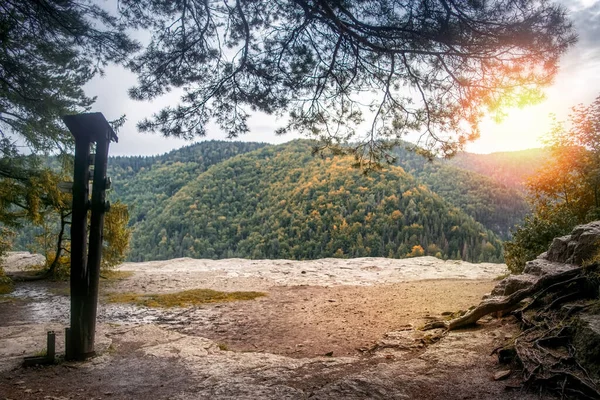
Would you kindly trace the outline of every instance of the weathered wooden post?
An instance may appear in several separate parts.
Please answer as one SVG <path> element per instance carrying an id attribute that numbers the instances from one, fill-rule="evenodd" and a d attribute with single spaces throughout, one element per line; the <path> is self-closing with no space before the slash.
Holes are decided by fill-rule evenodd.
<path id="1" fill-rule="evenodd" d="M 90 113 L 64 116 L 63 120 L 75 138 L 75 153 L 71 237 L 71 272 L 70 278 L 71 300 L 71 313 L 70 326 L 66 344 L 66 359 L 83 360 L 93 355 L 98 297 L 99 274 L 102 245 L 102 233 L 104 222 L 104 214 L 108 208 L 108 204 L 105 200 L 105 192 L 107 185 L 106 171 L 109 145 L 111 140 L 118 141 L 117 136 L 101 113 Z M 90 202 L 88 185 L 90 178 L 90 164 L 94 164 L 94 170 L 91 202 Z M 91 208 L 89 247 L 87 234 L 88 212 Z M 96 144 L 96 154 L 91 158 L 90 151 L 92 142 Z"/>

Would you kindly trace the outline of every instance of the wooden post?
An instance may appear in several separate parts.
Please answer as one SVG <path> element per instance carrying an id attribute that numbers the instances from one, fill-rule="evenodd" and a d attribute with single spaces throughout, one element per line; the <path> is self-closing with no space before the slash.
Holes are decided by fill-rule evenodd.
<path id="1" fill-rule="evenodd" d="M 102 233 L 106 208 L 105 196 L 107 163 L 109 142 L 118 139 L 111 127 L 101 113 L 89 113 L 62 117 L 63 120 L 75 138 L 75 158 L 73 190 L 73 207 L 71 233 L 71 327 L 67 332 L 66 359 L 83 360 L 94 354 L 95 333 L 98 297 L 99 275 L 102 247 Z M 92 191 L 92 198 L 90 203 L 88 184 L 89 180 L 90 150 L 91 143 L 96 143 L 96 153 L 94 159 L 94 173 Z M 87 213 L 91 207 L 89 251 L 87 247 Z"/>
<path id="2" fill-rule="evenodd" d="M 108 131 L 104 138 L 98 138 L 96 144 L 96 148 L 93 183 L 92 188 L 91 211 L 89 242 L 88 260 L 87 267 L 89 278 L 88 295 L 86 298 L 85 309 L 83 315 L 85 320 L 83 324 L 87 330 L 85 339 L 86 341 L 86 356 L 93 354 L 94 344 L 94 337 L 96 321 L 101 260 L 103 236 L 104 216 L 106 209 L 105 191 L 106 189 L 106 176 L 109 141 Z"/>
<path id="3" fill-rule="evenodd" d="M 75 152 L 71 236 L 71 261 L 70 282 L 71 300 L 70 341 L 66 343 L 66 356 L 79 359 L 90 350 L 85 345 L 88 332 L 81 323 L 84 318 L 86 299 L 88 295 L 89 278 L 87 268 L 87 220 L 89 205 L 89 191 L 88 187 L 89 179 L 90 138 L 86 136 L 75 136 Z"/>
<path id="4" fill-rule="evenodd" d="M 53 363 L 55 360 L 55 340 L 56 336 L 54 331 L 51 331 L 47 332 L 47 352 L 46 357 L 48 361 Z"/>
<path id="5" fill-rule="evenodd" d="M 72 360 L 75 358 L 74 357 L 71 353 L 71 345 L 72 341 L 71 336 L 71 328 L 66 326 L 65 331 L 65 360 Z"/>

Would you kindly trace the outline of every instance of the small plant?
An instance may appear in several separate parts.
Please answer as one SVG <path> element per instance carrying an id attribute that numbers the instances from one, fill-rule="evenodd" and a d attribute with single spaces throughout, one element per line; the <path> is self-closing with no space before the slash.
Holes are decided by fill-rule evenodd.
<path id="1" fill-rule="evenodd" d="M 39 350 L 34 353 L 34 356 L 37 357 L 46 357 L 47 355 L 47 350 L 45 349 L 41 350 Z"/>
<path id="2" fill-rule="evenodd" d="M 218 343 L 217 345 L 220 350 L 224 351 L 228 351 L 229 349 L 228 345 L 223 343 Z"/>
<path id="3" fill-rule="evenodd" d="M 506 278 L 511 275 L 511 272 L 506 272 L 506 273 L 499 275 L 494 278 L 495 281 L 500 281 Z"/>
<path id="4" fill-rule="evenodd" d="M 116 346 L 112 343 L 111 343 L 106 350 L 108 354 L 114 354 L 118 351 L 117 350 Z"/>
<path id="5" fill-rule="evenodd" d="M 13 285 L 9 283 L 0 283 L 0 295 L 5 295 L 11 293 L 14 289 Z"/>
<path id="6" fill-rule="evenodd" d="M 0 267 L 0 295 L 2 295 L 7 294 L 12 292 L 14 288 L 12 280 L 4 274 L 3 270 Z"/>

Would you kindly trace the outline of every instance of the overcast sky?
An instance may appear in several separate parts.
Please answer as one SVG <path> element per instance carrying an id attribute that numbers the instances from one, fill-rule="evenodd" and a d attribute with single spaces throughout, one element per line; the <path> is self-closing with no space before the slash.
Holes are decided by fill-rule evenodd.
<path id="1" fill-rule="evenodd" d="M 481 123 L 482 137 L 467 147 L 468 151 L 483 153 L 523 149 L 540 146 L 539 137 L 548 131 L 550 124 L 549 113 L 556 114 L 559 119 L 566 119 L 571 107 L 581 103 L 590 104 L 600 93 L 600 0 L 560 0 L 569 10 L 579 37 L 579 42 L 561 60 L 560 71 L 553 85 L 546 90 L 547 97 L 545 101 L 535 106 L 510 111 L 508 117 L 500 124 L 487 119 Z M 135 76 L 121 67 L 109 67 L 103 77 L 98 77 L 86 85 L 87 94 L 98 98 L 92 111 L 101 111 L 110 121 L 126 113 L 127 121 L 119 132 L 119 143 L 111 145 L 111 155 L 145 155 L 160 154 L 191 143 L 180 139 L 164 138 L 159 135 L 137 132 L 136 123 L 167 105 L 177 104 L 178 96 L 174 93 L 150 102 L 133 101 L 127 97 L 127 89 L 135 84 Z M 237 140 L 277 143 L 287 142 L 297 137 L 292 135 L 277 137 L 273 133 L 278 124 L 274 117 L 258 114 L 251 117 L 250 124 L 251 132 Z M 197 140 L 225 139 L 225 135 L 214 126 L 209 126 L 208 135 Z"/>

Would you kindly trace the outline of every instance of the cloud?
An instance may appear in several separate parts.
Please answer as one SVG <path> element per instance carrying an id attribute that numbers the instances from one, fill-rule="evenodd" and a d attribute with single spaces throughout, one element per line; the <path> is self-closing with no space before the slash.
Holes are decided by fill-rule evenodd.
<path id="1" fill-rule="evenodd" d="M 567 0 L 562 3 L 569 9 L 571 21 L 573 21 L 574 27 L 579 37 L 578 44 L 567 54 L 565 62 L 571 67 L 582 64 L 594 64 L 600 62 L 600 1 L 588 2 Z"/>

